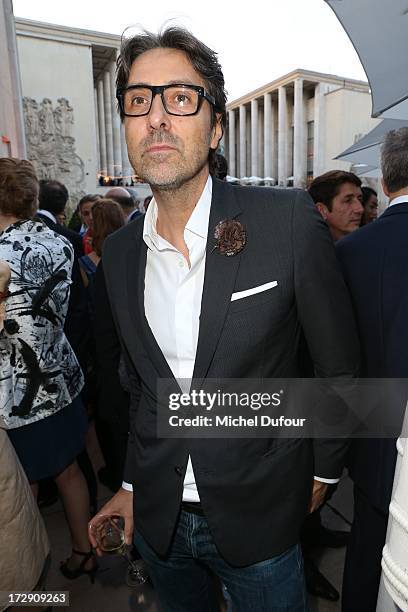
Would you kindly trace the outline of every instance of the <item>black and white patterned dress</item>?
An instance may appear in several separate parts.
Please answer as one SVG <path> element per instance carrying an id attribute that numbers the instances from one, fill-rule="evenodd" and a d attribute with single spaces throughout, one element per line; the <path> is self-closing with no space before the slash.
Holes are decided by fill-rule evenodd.
<path id="1" fill-rule="evenodd" d="M 54 431 L 52 424 L 58 422 L 67 435 L 69 429 L 60 411 L 69 418 L 73 400 L 79 395 L 83 385 L 83 376 L 75 355 L 63 332 L 63 327 L 68 306 L 70 281 L 74 250 L 68 241 L 41 222 L 28 220 L 15 223 L 0 234 L 0 259 L 10 264 L 11 276 L 4 320 L 4 328 L 0 332 L 0 414 L 10 434 L 18 434 L 20 429 L 29 434 L 33 431 L 26 426 L 36 426 L 36 437 L 39 444 L 44 446 L 45 437 L 53 436 L 57 445 L 62 443 L 58 440 L 62 432 Z M 83 443 L 76 444 L 70 451 L 71 440 L 65 444 L 69 456 Z M 43 436 L 38 426 L 47 420 Z M 16 445 L 17 451 L 24 466 L 25 462 Z M 32 455 L 33 449 L 28 449 L 28 456 Z M 61 458 L 62 463 L 69 459 Z M 78 429 L 83 430 L 83 424 Z M 46 457 L 48 451 L 44 448 Z"/>

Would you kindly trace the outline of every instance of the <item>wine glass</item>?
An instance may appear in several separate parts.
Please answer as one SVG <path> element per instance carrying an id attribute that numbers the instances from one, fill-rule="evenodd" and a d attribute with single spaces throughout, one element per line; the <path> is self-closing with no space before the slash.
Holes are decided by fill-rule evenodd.
<path id="1" fill-rule="evenodd" d="M 126 582 L 128 586 L 133 587 L 143 585 L 150 578 L 143 566 L 143 562 L 134 561 L 131 555 L 130 548 L 125 541 L 125 522 L 123 517 L 119 515 L 106 516 L 101 522 L 92 526 L 92 531 L 98 546 L 101 550 L 109 554 L 120 554 L 128 561 L 128 570 L 126 576 Z"/>

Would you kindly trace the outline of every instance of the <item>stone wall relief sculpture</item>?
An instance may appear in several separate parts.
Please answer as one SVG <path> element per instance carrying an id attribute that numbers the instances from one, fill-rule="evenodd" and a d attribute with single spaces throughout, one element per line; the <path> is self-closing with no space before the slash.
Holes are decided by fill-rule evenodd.
<path id="1" fill-rule="evenodd" d="M 70 194 L 70 202 L 74 206 L 85 193 L 85 175 L 84 162 L 76 152 L 75 148 L 74 125 L 74 114 L 72 106 L 66 98 L 58 98 L 55 108 L 50 98 L 44 98 L 40 103 L 29 97 L 23 97 L 23 107 L 28 156 L 35 166 L 39 179 L 51 179 L 58 180 L 65 184 Z"/>

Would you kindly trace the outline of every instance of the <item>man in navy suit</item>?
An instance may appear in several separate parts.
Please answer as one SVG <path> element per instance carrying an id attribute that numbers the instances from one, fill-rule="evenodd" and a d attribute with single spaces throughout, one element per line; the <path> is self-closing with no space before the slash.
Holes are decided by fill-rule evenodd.
<path id="1" fill-rule="evenodd" d="M 337 243 L 336 248 L 352 298 L 361 341 L 362 355 L 362 376 L 372 378 L 408 378 L 408 319 L 407 315 L 408 277 L 408 127 L 396 131 L 389 132 L 383 145 L 381 163 L 383 178 L 383 190 L 390 200 L 388 208 L 377 221 L 366 226 Z M 385 540 L 396 457 L 395 440 L 388 439 L 354 440 L 351 447 L 349 470 L 354 483 L 355 506 L 353 527 L 347 552 L 343 586 L 343 612 L 375 612 L 381 569 L 381 555 Z"/>

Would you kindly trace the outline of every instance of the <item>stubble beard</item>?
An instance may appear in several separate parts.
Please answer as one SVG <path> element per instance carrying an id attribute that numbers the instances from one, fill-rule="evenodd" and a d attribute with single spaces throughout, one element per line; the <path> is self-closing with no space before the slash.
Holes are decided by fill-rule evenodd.
<path id="1" fill-rule="evenodd" d="M 154 189 L 164 191 L 174 191 L 190 181 L 202 171 L 208 162 L 208 154 L 204 159 L 202 146 L 198 145 L 187 157 L 178 147 L 172 154 L 164 153 L 156 153 L 154 157 L 146 153 L 139 155 L 137 151 L 128 151 L 129 160 L 137 175 Z M 210 144 L 210 138 L 207 143 Z"/>

